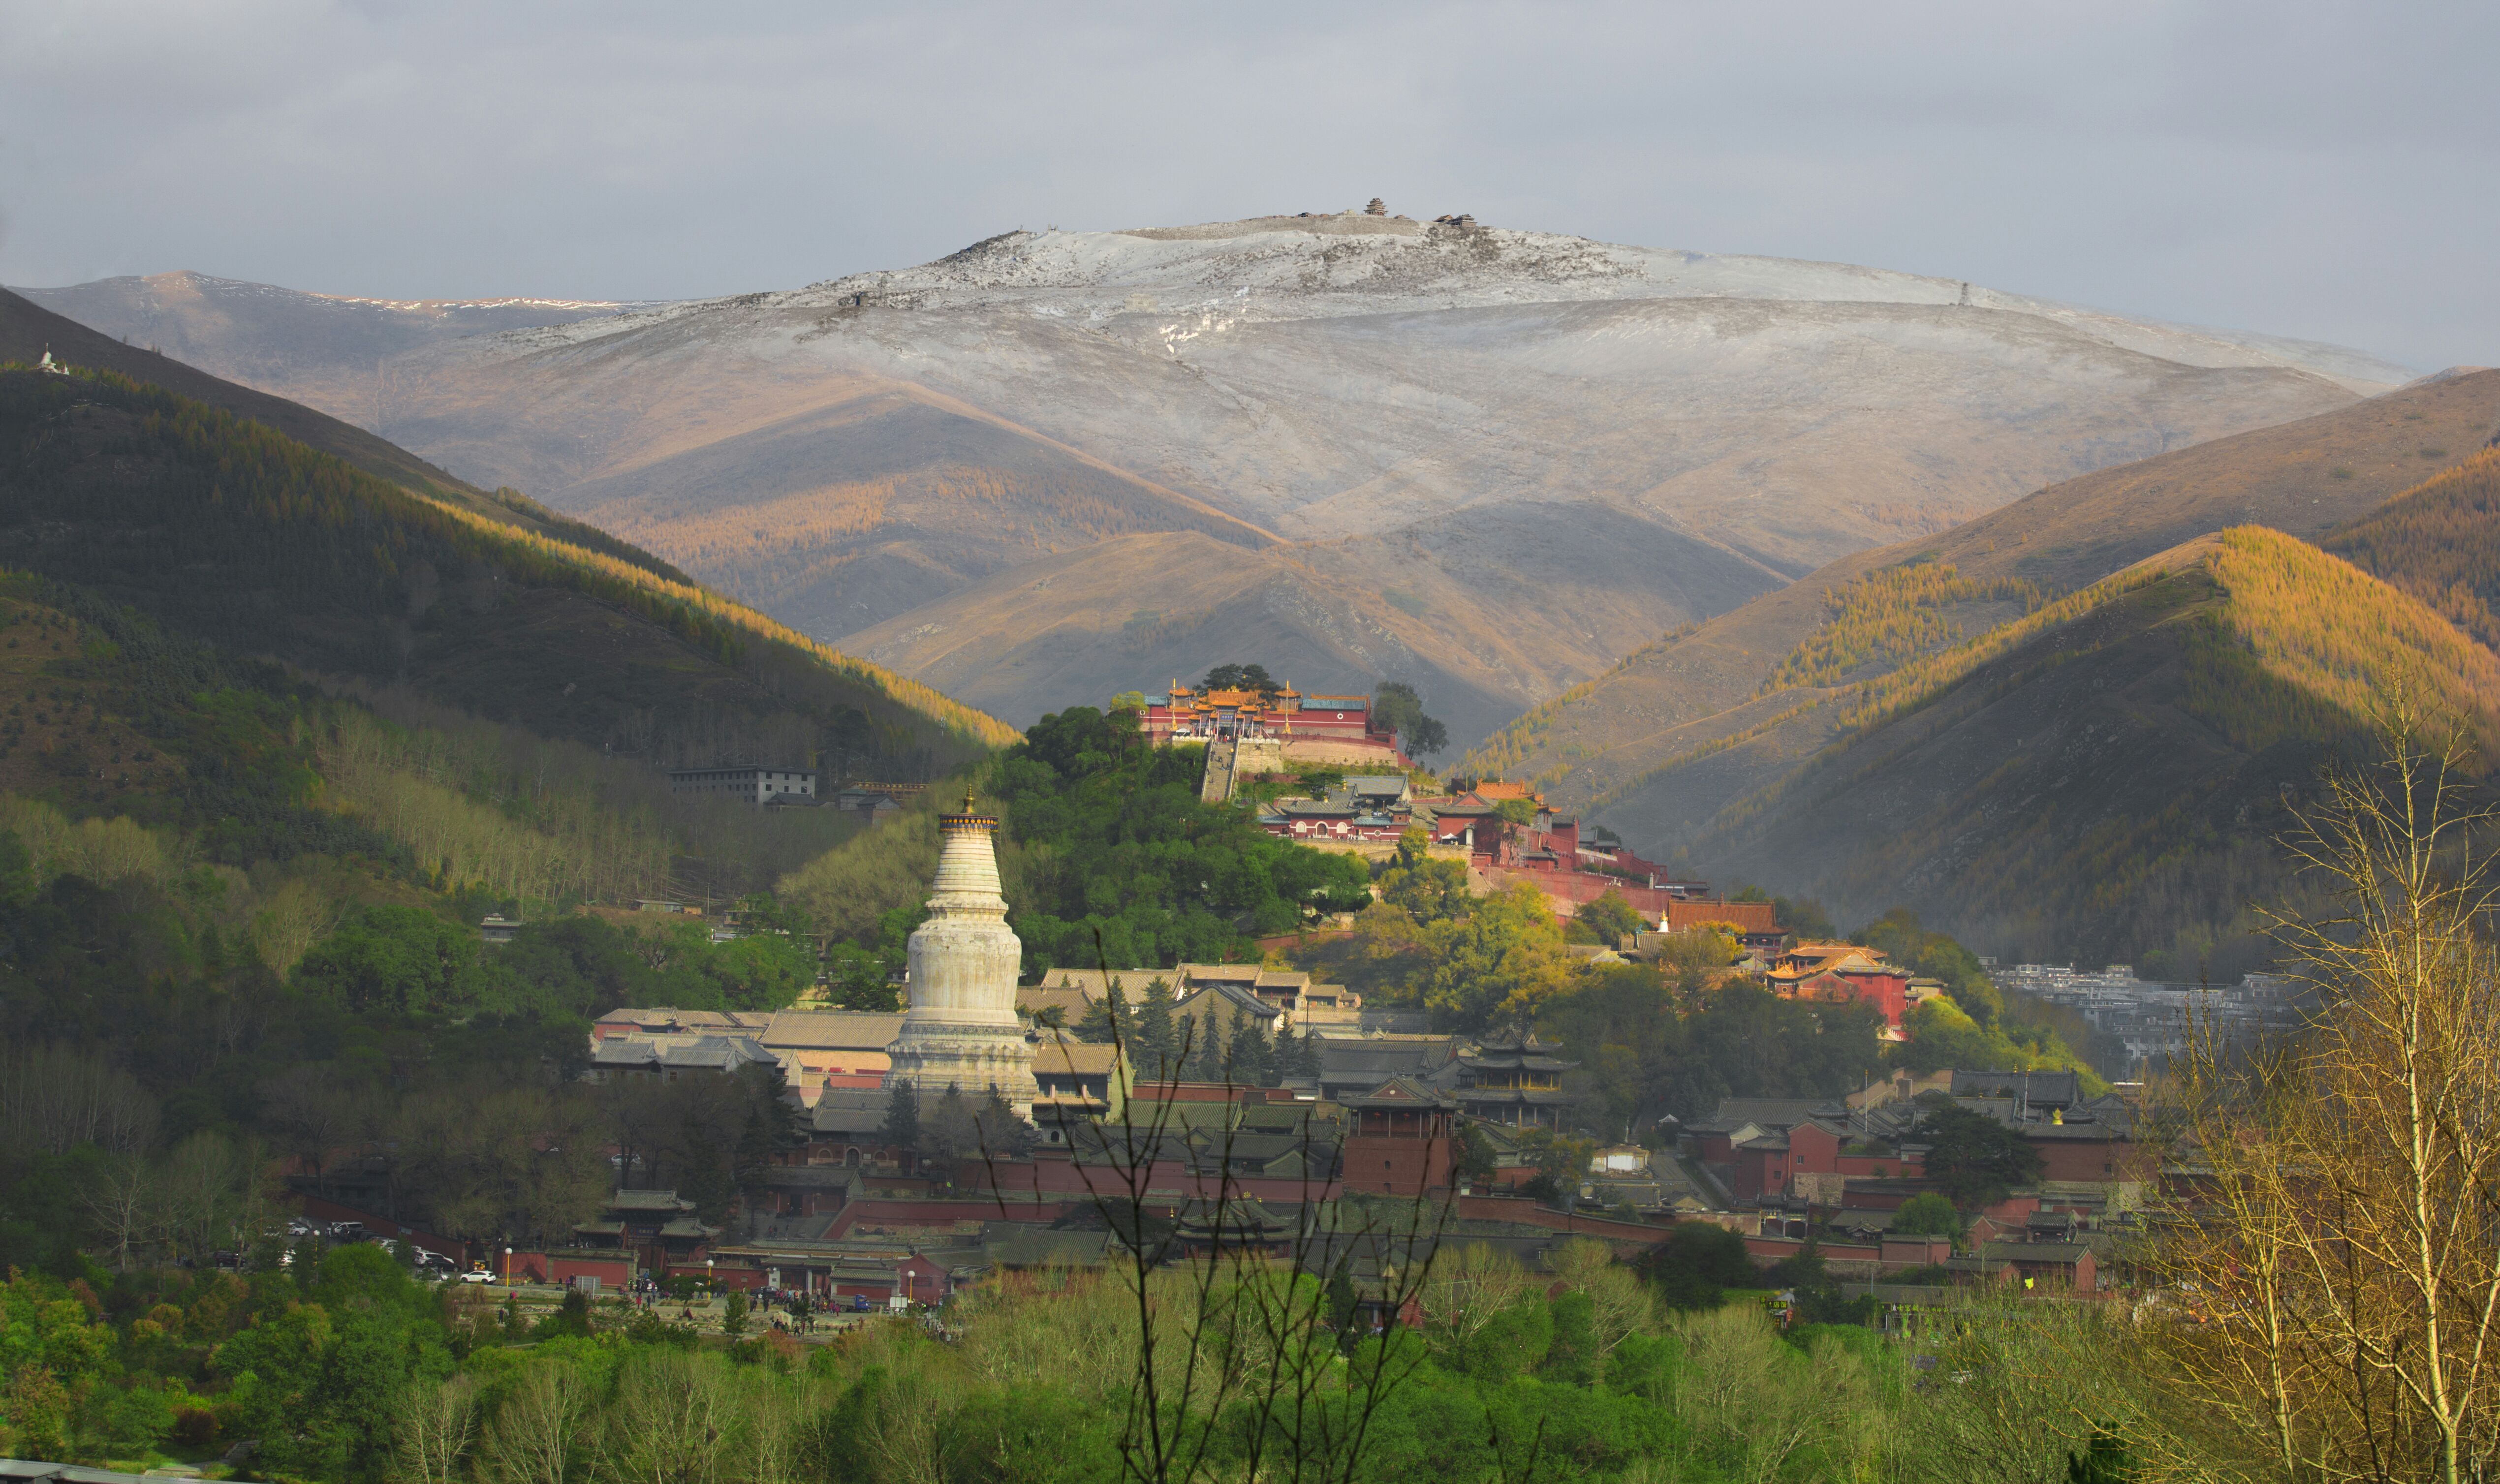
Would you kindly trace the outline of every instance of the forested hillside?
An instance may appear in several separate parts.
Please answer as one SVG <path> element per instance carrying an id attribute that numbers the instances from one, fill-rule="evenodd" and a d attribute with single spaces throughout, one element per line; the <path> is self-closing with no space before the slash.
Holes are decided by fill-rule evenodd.
<path id="1" fill-rule="evenodd" d="M 557 513 L 509 488 L 486 491 L 470 484 L 363 428 L 283 397 L 226 380 L 156 350 L 111 338 L 5 289 L 0 289 L 0 364 L 34 364 L 45 354 L 82 371 L 114 372 L 254 421 L 389 482 L 509 525 L 619 558 L 676 580 L 691 580 L 660 559 L 589 524 Z"/>
<path id="2" fill-rule="evenodd" d="M 2323 546 L 2426 603 L 2487 647 L 2500 649 L 2500 435 L 2490 446 L 2324 539 Z"/>
<path id="3" fill-rule="evenodd" d="M 2235 974 L 2255 962 L 2248 905 L 2287 890 L 2271 842 L 2324 763 L 2363 744 L 2367 712 L 2384 686 L 2413 684 L 2484 740 L 2499 736 L 2500 662 L 2423 603 L 2312 545 L 2265 528 L 2240 527 L 2186 545 L 1831 700 L 1839 739 L 1786 780 L 1728 808 L 1695 849 L 1735 872 L 1819 894 L 1846 918 L 1903 903 L 2005 955 L 2093 963 L 2130 960 L 2170 978 Z"/>
<path id="4" fill-rule="evenodd" d="M 152 615 L 179 633 L 341 679 L 395 684 L 534 731 L 660 762 L 706 764 L 770 755 L 793 765 L 820 756 L 838 773 L 936 773 L 1013 736 L 998 722 L 916 683 L 834 652 L 712 594 L 631 562 L 506 526 L 386 482 L 259 424 L 113 375 L 69 378 L 0 372 L 0 560 L 67 581 Z"/>
<path id="5" fill-rule="evenodd" d="M 2485 371 L 2418 383 L 2344 409 L 2160 454 L 2052 485 L 1952 529 L 1851 556 L 1707 622 L 1673 632 L 1625 657 L 1608 673 L 1531 709 L 1471 752 L 1461 766 L 1487 775 L 1537 778 L 1561 807 L 1589 809 L 1657 859 L 1696 841 L 1719 808 L 1773 782 L 1834 738 L 1837 692 L 2075 591 L 2195 536 L 2236 524 L 2263 525 L 2313 541 L 2364 520 L 2430 477 L 2470 464 L 2500 427 L 2500 372 Z"/>
<path id="6" fill-rule="evenodd" d="M 1147 746 L 1130 712 L 1079 707 L 1041 718 L 1021 742 L 971 777 L 981 805 L 1003 820 L 999 855 L 1012 925 L 1024 941 L 1027 967 L 1148 968 L 1258 956 L 1248 935 L 1290 933 L 1316 913 L 1354 910 L 1369 903 L 1369 869 L 1360 857 L 1317 851 L 1268 835 L 1243 810 L 1200 802 L 1202 748 Z M 782 878 L 777 892 L 834 932 L 863 945 L 881 943 L 892 958 L 922 914 L 922 900 L 939 849 L 935 815 L 957 801 L 932 798 L 904 817 Z"/>

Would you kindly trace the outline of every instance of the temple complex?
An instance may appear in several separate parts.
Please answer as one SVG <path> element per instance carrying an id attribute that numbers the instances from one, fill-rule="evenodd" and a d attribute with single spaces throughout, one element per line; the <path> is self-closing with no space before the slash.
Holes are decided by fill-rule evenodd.
<path id="1" fill-rule="evenodd" d="M 974 1100 L 994 1090 L 1021 1116 L 1029 1116 L 1037 1091 L 1032 1049 L 1015 1009 L 1022 943 L 1004 921 L 1006 909 L 993 846 L 998 818 L 975 812 L 969 795 L 962 812 L 940 816 L 941 849 L 928 905 L 932 914 L 908 939 L 908 1005 L 899 1033 L 890 1047 L 885 1086 L 908 1081 L 925 1098 L 940 1096 L 950 1087 Z"/>
<path id="2" fill-rule="evenodd" d="M 1175 680 L 1165 694 L 1149 700 L 1139 725 L 1156 744 L 1174 741 L 1272 740 L 1317 745 L 1330 744 L 1396 756 L 1397 739 L 1394 730 L 1382 727 L 1372 713 L 1370 698 L 1361 695 L 1302 695 L 1289 684 L 1266 691 L 1251 689 L 1193 689 Z"/>

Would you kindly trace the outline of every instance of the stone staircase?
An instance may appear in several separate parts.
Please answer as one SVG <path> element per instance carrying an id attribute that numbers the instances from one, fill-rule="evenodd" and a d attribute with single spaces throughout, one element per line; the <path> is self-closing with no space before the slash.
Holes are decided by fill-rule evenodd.
<path id="1" fill-rule="evenodd" d="M 1210 804 L 1221 804 L 1230 801 L 1234 783 L 1234 771 L 1238 750 L 1237 740 L 1220 739 L 1209 743 L 1201 788 L 1201 801 Z"/>

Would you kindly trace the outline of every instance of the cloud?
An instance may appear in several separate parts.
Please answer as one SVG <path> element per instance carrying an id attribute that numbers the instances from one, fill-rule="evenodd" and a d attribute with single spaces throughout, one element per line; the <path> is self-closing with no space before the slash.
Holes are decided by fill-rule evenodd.
<path id="1" fill-rule="evenodd" d="M 0 206 L 14 220 L 0 280 L 42 283 L 182 267 L 309 288 L 405 297 L 523 293 L 648 298 L 781 286 L 927 258 L 1015 224 L 1111 227 L 1345 207 L 1379 193 L 1409 214 L 1470 210 L 1483 219 L 1663 246 L 1838 259 L 1926 272 L 2131 312 L 2352 343 L 2424 366 L 2500 358 L 2500 292 L 2483 267 L 2500 214 L 2489 190 L 2500 136 L 2482 68 L 2500 49 L 2500 12 L 2488 6 L 2213 5 L 1990 6 L 1327 5 L 426 6 L 245 0 L 214 7 L 113 1 L 0 9 Z"/>

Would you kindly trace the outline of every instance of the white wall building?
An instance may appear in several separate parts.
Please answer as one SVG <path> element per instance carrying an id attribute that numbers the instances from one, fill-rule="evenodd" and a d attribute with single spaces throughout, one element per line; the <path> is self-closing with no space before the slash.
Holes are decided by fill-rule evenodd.
<path id="1" fill-rule="evenodd" d="M 770 769 L 758 766 L 736 766 L 715 768 L 670 770 L 669 775 L 673 793 L 729 797 L 759 805 L 783 797 L 813 801 L 817 791 L 817 775 L 811 771 L 789 769 Z"/>

